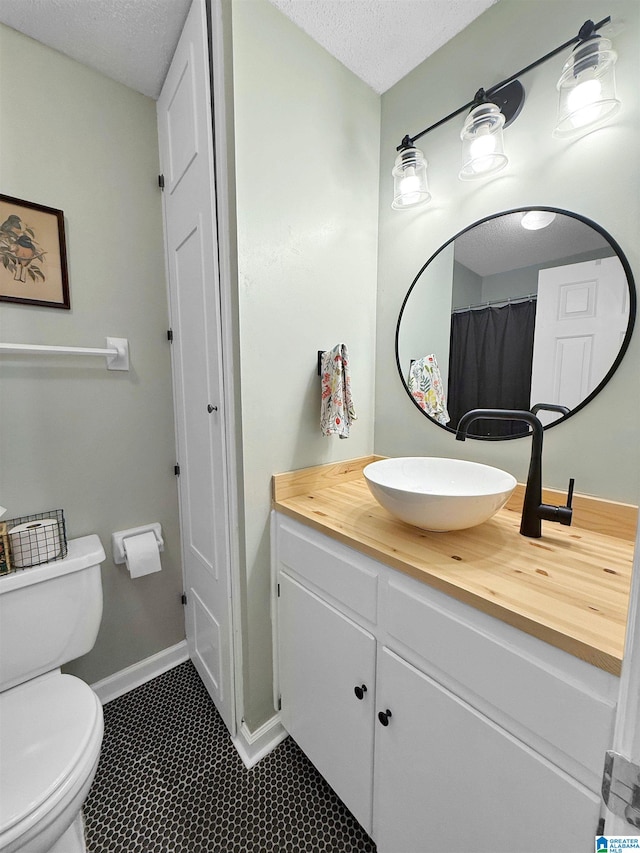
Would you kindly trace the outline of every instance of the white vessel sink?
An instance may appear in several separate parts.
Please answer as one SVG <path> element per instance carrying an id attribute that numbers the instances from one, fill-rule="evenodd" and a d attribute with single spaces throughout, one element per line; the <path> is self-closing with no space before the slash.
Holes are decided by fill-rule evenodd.
<path id="1" fill-rule="evenodd" d="M 464 460 L 433 457 L 403 457 L 380 460 L 366 466 L 363 472 L 371 492 L 378 502 L 390 513 L 401 520 L 425 530 L 441 532 L 464 529 L 478 525 L 489 519 L 504 505 L 515 488 L 516 480 L 511 474 L 493 467 Z"/>

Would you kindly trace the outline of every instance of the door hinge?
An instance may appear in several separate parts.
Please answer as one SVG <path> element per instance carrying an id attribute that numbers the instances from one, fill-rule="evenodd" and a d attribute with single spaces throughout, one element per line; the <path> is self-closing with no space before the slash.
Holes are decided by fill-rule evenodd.
<path id="1" fill-rule="evenodd" d="M 183 605 L 187 605 L 187 597 L 186 593 L 183 592 L 181 596 L 181 602 Z"/>
<path id="2" fill-rule="evenodd" d="M 174 472 L 175 476 L 180 476 L 181 471 L 180 470 L 180 466 L 181 465 L 177 464 L 175 465 L 174 466 Z"/>
<path id="3" fill-rule="evenodd" d="M 282 700 L 281 696 L 278 697 L 277 710 L 282 710 Z"/>
<path id="4" fill-rule="evenodd" d="M 277 587 L 277 597 L 280 597 L 280 585 L 278 582 Z"/>
<path id="5" fill-rule="evenodd" d="M 167 332 L 167 340 L 171 343 L 173 342 L 174 338 L 174 334 L 172 329 L 168 329 Z"/>
<path id="6" fill-rule="evenodd" d="M 620 754 L 608 749 L 605 755 L 605 763 L 602 782 L 602 797 L 605 804 L 612 813 L 623 818 L 631 825 L 640 829 L 640 765 L 635 764 Z"/>
<path id="7" fill-rule="evenodd" d="M 164 190 L 165 186 L 165 179 L 163 174 L 159 174 L 161 175 L 158 175 L 158 185 L 161 190 Z"/>

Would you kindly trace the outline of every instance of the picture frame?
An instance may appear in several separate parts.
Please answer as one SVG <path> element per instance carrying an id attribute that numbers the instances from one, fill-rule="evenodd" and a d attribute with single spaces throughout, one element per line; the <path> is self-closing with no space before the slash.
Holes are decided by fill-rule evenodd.
<path id="1" fill-rule="evenodd" d="M 63 211 L 28 201 L 0 194 L 0 301 L 52 308 L 70 309 L 70 299 Z"/>

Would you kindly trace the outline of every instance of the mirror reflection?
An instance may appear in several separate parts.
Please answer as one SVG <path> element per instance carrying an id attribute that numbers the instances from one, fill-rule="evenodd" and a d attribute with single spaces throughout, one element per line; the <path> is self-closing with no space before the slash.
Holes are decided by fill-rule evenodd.
<path id="1" fill-rule="evenodd" d="M 396 335 L 396 360 L 403 383 L 414 404 L 437 424 L 454 432 L 461 415 L 474 408 L 528 409 L 534 411 L 547 428 L 575 413 L 598 393 L 616 369 L 628 345 L 635 317 L 635 289 L 629 265 L 620 248 L 600 226 L 573 213 L 549 208 L 514 210 L 484 219 L 452 238 L 427 261 L 410 287 L 400 313 Z M 526 424 L 506 421 L 475 421 L 470 436 L 491 439 L 517 437 L 529 433 Z"/>

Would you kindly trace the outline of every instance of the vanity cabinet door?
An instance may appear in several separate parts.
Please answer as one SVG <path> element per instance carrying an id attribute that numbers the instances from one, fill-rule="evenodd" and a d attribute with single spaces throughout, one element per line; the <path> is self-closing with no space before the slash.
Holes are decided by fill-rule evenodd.
<path id="1" fill-rule="evenodd" d="M 279 572 L 279 659 L 282 724 L 364 828 L 371 831 L 375 678 L 376 642 L 373 636 L 285 573 Z"/>
<path id="2" fill-rule="evenodd" d="M 376 745 L 373 836 L 381 853 L 417 853 L 444 850 L 479 853 L 539 853 L 543 850 L 561 850 L 565 853 L 586 853 L 592 849 L 600 810 L 599 796 L 591 792 L 427 676 L 384 647 L 379 654 L 376 707 Z M 384 726 L 378 719 L 378 712 L 385 713 Z"/>

